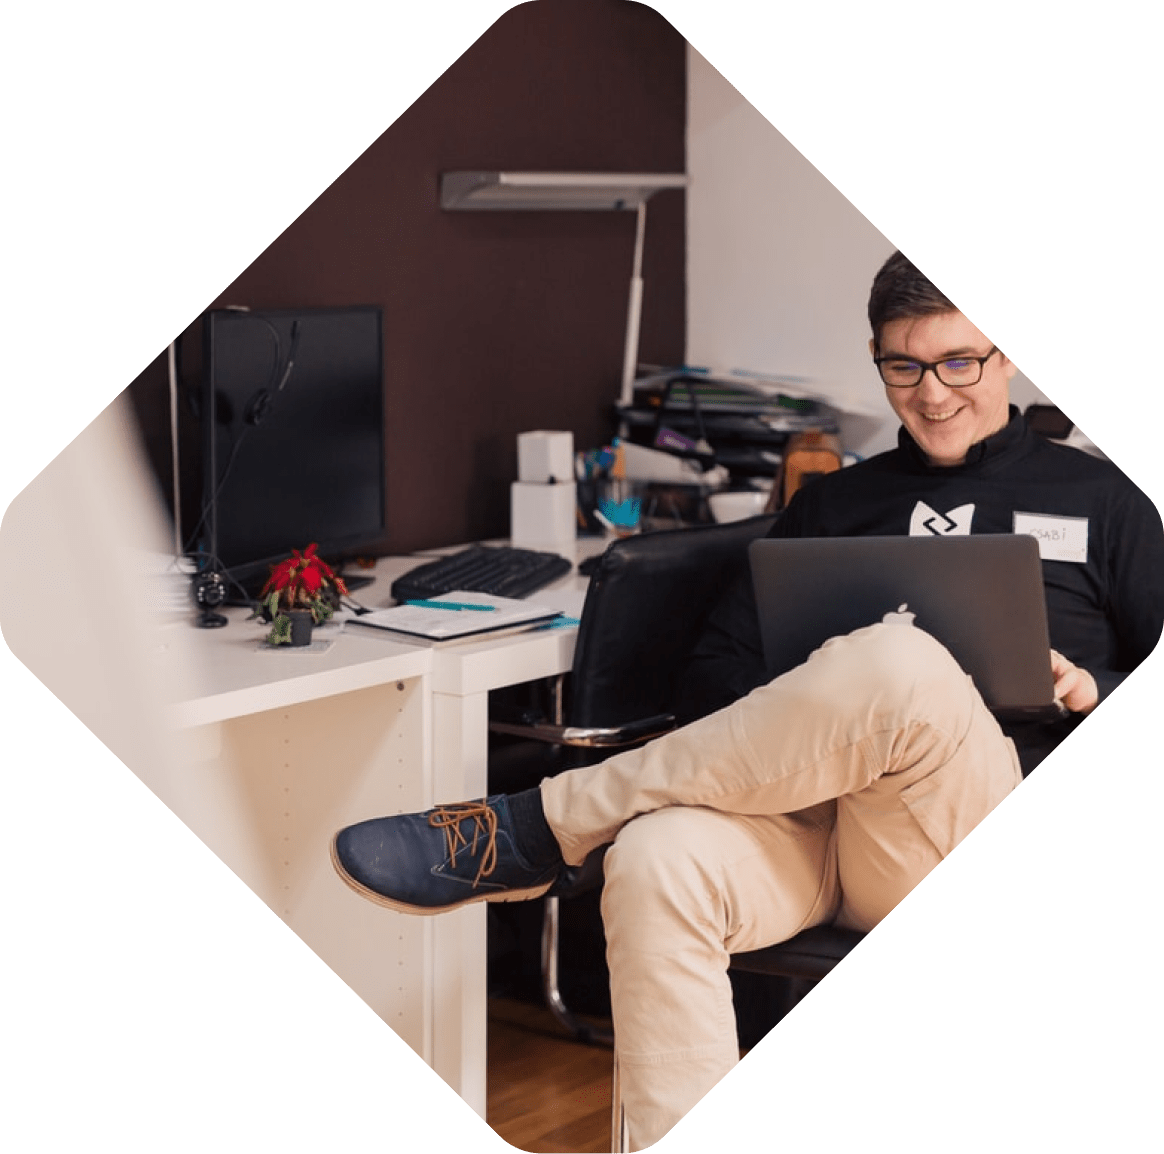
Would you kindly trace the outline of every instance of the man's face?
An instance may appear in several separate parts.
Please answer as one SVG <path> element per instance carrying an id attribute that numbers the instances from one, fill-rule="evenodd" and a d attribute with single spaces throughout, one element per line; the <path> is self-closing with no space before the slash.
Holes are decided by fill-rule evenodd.
<path id="1" fill-rule="evenodd" d="M 1005 427 L 1008 419 L 1009 383 L 1017 367 L 997 351 L 984 363 L 980 382 L 963 388 L 950 388 L 939 381 L 933 370 L 927 370 L 916 388 L 885 388 L 891 407 L 933 466 L 955 466 L 964 462 L 970 446 Z M 874 355 L 898 357 L 932 363 L 961 355 L 982 357 L 992 350 L 992 343 L 957 310 L 913 318 L 903 318 L 889 322 L 882 328 L 880 349 Z"/>

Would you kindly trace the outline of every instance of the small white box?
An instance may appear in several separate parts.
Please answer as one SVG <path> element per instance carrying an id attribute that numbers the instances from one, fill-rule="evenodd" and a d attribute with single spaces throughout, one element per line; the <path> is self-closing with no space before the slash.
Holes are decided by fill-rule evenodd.
<path id="1" fill-rule="evenodd" d="M 548 548 L 553 550 L 572 545 L 576 537 L 576 486 L 573 482 L 562 484 L 544 484 L 516 482 L 511 485 L 511 539 L 514 546 L 528 548 Z"/>
<path id="2" fill-rule="evenodd" d="M 519 434 L 517 438 L 518 464 L 518 481 L 528 483 L 568 483 L 574 481 L 573 448 L 573 436 L 571 432 L 548 431 L 532 431 Z"/>

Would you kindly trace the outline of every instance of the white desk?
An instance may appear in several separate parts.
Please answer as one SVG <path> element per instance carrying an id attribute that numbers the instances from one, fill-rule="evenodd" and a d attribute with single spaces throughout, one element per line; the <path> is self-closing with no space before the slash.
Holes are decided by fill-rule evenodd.
<path id="1" fill-rule="evenodd" d="M 330 864 L 330 842 L 337 829 L 364 819 L 485 795 L 488 691 L 569 670 L 577 629 L 556 628 L 437 648 L 406 643 L 370 631 L 317 629 L 316 638 L 335 637 L 325 653 L 262 649 L 263 626 L 232 609 L 224 629 L 193 632 L 195 690 L 175 708 L 174 722 L 186 739 L 184 785 L 171 790 L 170 803 L 227 864 L 483 1117 L 485 1112 L 486 953 L 484 904 L 431 918 L 403 916 L 361 899 L 339 880 Z M 369 607 L 389 604 L 388 585 L 420 559 L 383 559 L 376 568 L 376 584 L 354 595 Z M 583 589 L 586 582 L 575 573 L 554 585 Z M 601 550 L 602 542 L 582 542 L 579 557 Z"/>

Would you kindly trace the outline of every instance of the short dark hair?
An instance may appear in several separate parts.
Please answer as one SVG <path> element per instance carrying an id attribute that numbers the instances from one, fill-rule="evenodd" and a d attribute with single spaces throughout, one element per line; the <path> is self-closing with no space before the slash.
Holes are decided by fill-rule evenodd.
<path id="1" fill-rule="evenodd" d="M 875 348 L 879 348 L 881 333 L 885 325 L 894 320 L 957 311 L 957 307 L 899 251 L 889 257 L 875 276 L 869 297 L 868 312 Z"/>

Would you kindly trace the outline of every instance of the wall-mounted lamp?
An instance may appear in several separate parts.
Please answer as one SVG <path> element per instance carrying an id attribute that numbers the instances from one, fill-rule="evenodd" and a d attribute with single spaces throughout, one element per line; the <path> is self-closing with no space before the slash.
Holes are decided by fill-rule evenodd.
<path id="1" fill-rule="evenodd" d="M 459 171 L 442 173 L 440 198 L 441 208 L 453 211 L 637 211 L 637 222 L 620 395 L 620 404 L 630 405 L 639 341 L 643 284 L 641 271 L 647 199 L 659 190 L 688 187 L 689 179 L 685 174 Z"/>

